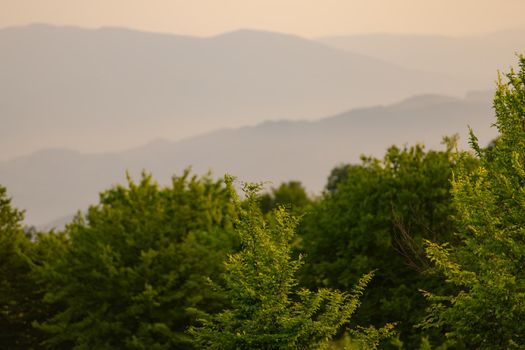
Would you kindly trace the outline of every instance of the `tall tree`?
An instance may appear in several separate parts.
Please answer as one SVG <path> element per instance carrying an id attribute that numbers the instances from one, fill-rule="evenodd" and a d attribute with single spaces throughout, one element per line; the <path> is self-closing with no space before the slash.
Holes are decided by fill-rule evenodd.
<path id="1" fill-rule="evenodd" d="M 453 247 L 429 242 L 428 255 L 445 275 L 446 281 L 457 289 L 457 293 L 440 297 L 428 294 L 433 304 L 425 326 L 442 327 L 448 331 L 447 336 L 468 348 L 489 349 L 525 348 L 525 218 L 524 214 L 525 207 L 525 57 L 520 55 L 520 70 L 507 73 L 505 82 L 500 78 L 494 100 L 494 105 L 499 136 L 490 149 L 481 149 L 475 136 L 471 132 L 471 144 L 480 160 L 480 166 L 473 172 L 461 168 L 454 177 L 453 186 L 454 203 L 458 211 L 456 218 L 461 245 Z"/>
<path id="2" fill-rule="evenodd" d="M 44 334 L 32 326 L 32 322 L 40 320 L 46 315 L 46 308 L 41 301 L 43 293 L 41 286 L 39 285 L 33 272 L 31 259 L 38 260 L 39 252 L 37 237 L 31 237 L 30 232 L 26 233 L 21 225 L 24 213 L 12 207 L 11 200 L 7 195 L 6 188 L 0 186 L 0 347 L 7 349 L 41 349 L 40 343 L 44 340 Z"/>
<path id="3" fill-rule="evenodd" d="M 452 223 L 449 218 L 453 211 L 450 192 L 450 180 L 456 161 L 454 150 L 455 138 L 447 138 L 445 151 L 427 151 L 420 145 L 405 148 L 391 147 L 382 160 L 363 157 L 361 164 L 337 167 L 329 178 L 328 189 L 322 198 L 304 218 L 301 228 L 304 251 L 308 259 L 301 278 L 308 286 L 323 285 L 334 288 L 349 289 L 364 272 L 376 270 L 376 276 L 366 290 L 362 305 L 354 318 L 358 324 L 379 326 L 387 322 L 396 321 L 403 340 L 408 347 L 415 348 L 421 339 L 421 331 L 413 328 L 425 315 L 426 302 L 418 290 L 433 287 L 441 282 L 428 274 L 429 262 L 425 256 L 423 239 L 431 239 L 441 242 L 454 241 Z"/>
<path id="4" fill-rule="evenodd" d="M 46 343 L 50 348 L 107 349 L 180 349 L 191 348 L 184 331 L 193 322 L 195 315 L 188 309 L 195 306 L 211 312 L 222 304 L 221 296 L 207 287 L 207 278 L 221 274 L 223 257 L 235 244 L 231 230 L 235 214 L 228 192 L 221 181 L 214 181 L 209 177 L 190 177 L 187 171 L 182 177 L 173 177 L 171 187 L 160 188 L 149 175 L 144 175 L 138 184 L 129 179 L 128 187 L 118 186 L 101 194 L 99 205 L 90 207 L 85 217 L 79 217 L 65 229 L 69 239 L 69 248 L 59 259 L 42 271 L 42 275 L 51 285 L 45 299 L 49 302 L 62 304 L 65 308 L 41 325 L 42 329 L 50 333 L 50 338 Z"/>

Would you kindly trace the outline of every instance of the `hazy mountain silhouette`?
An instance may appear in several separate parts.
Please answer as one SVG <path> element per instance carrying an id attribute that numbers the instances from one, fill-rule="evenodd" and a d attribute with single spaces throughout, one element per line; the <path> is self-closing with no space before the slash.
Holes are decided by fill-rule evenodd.
<path id="1" fill-rule="evenodd" d="M 362 153 L 381 156 L 391 144 L 423 142 L 431 147 L 439 147 L 442 136 L 460 132 L 465 137 L 468 125 L 473 127 L 482 143 L 487 143 L 496 133 L 490 126 L 492 122 L 491 93 L 470 93 L 465 99 L 434 95 L 417 96 L 393 105 L 359 109 L 316 121 L 279 121 L 267 122 L 251 127 L 221 130 L 175 142 L 159 140 L 138 148 L 116 153 L 88 154 L 65 150 L 47 150 L 0 163 L 0 183 L 6 186 L 16 205 L 27 209 L 28 223 L 41 225 L 97 202 L 97 193 L 113 184 L 124 182 L 126 168 L 136 178 L 144 168 L 152 172 L 161 183 L 166 183 L 172 175 L 191 165 L 196 173 L 202 173 L 211 169 L 217 177 L 227 172 L 247 181 L 271 181 L 275 184 L 292 179 L 302 180 L 310 191 L 317 191 L 322 188 L 331 169 L 341 162 L 356 162 Z M 463 136 L 462 145 L 467 143 Z"/>
<path id="2" fill-rule="evenodd" d="M 381 60 L 332 48 L 315 41 L 294 36 L 260 31 L 242 30 L 208 38 L 201 38 L 142 32 L 117 28 L 85 29 L 44 25 L 32 25 L 0 29 L 0 160 L 50 147 L 67 147 L 91 152 L 124 149 L 158 137 L 176 139 L 219 128 L 246 125 L 270 119 L 305 119 L 332 114 L 355 107 L 392 102 L 418 93 L 441 93 L 463 95 L 466 90 L 480 88 L 467 79 L 409 70 Z"/>
<path id="3" fill-rule="evenodd" d="M 507 71 L 510 66 L 514 66 L 516 62 L 515 53 L 525 53 L 525 30 L 510 30 L 482 35 L 463 37 L 454 37 L 423 35 L 405 35 L 383 34 L 328 37 L 320 38 L 320 42 L 333 47 L 382 59 L 395 64 L 413 69 L 438 72 L 449 74 L 459 77 L 463 76 L 472 79 L 480 86 L 492 86 L 497 77 L 496 70 Z"/>

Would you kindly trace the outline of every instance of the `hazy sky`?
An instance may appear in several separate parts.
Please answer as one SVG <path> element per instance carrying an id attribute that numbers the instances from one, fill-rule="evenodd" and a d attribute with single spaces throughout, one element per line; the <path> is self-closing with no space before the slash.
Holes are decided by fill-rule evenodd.
<path id="1" fill-rule="evenodd" d="M 374 32 L 460 35 L 482 33 L 507 29 L 524 28 L 525 0 L 0 0 L 0 27 L 26 24 L 35 22 L 83 26 L 84 27 L 121 26 L 145 30 L 204 36 L 241 28 L 250 28 L 292 33 L 308 37 L 338 34 L 370 33 Z"/>

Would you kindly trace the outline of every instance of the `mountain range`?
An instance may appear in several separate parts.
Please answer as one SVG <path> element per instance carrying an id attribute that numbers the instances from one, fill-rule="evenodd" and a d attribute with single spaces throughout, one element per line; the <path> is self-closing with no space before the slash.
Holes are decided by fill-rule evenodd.
<path id="1" fill-rule="evenodd" d="M 331 47 L 376 58 L 407 68 L 425 71 L 438 72 L 457 77 L 465 77 L 482 87 L 493 84 L 497 77 L 496 70 L 505 72 L 517 62 L 516 53 L 525 53 L 525 30 L 508 30 L 480 35 L 457 37 L 452 37 L 432 35 L 411 35 L 379 34 L 323 37 L 318 41 Z"/>
<path id="2" fill-rule="evenodd" d="M 492 84 L 481 85 L 472 77 L 414 69 L 410 65 L 388 62 L 391 56 L 373 57 L 331 46 L 323 42 L 284 34 L 250 30 L 241 30 L 205 38 L 143 32 L 120 28 L 89 29 L 35 24 L 27 26 L 0 29 L 0 157 L 4 160 L 45 148 L 64 147 L 87 152 L 115 151 L 137 146 L 156 138 L 180 139 L 221 128 L 255 124 L 265 120 L 289 119 L 294 120 L 317 118 L 353 108 L 394 102 L 415 94 L 434 93 L 461 96 L 468 90 L 490 88 Z M 496 64 L 487 71 L 495 77 Z"/>
<path id="3" fill-rule="evenodd" d="M 252 30 L 240 30 L 206 38 L 144 32 L 121 28 L 91 29 L 36 24 L 0 29 L 0 184 L 6 186 L 16 205 L 27 210 L 27 224 L 51 227 L 97 201 L 97 193 L 115 184 L 124 182 L 126 170 L 136 179 L 143 169 L 151 171 L 160 183 L 167 183 L 171 176 L 190 166 L 197 174 L 212 170 L 216 177 L 228 172 L 245 181 L 269 181 L 275 185 L 293 179 L 301 180 L 310 192 L 319 193 L 332 167 L 344 162 L 357 162 L 361 154 L 381 156 L 389 146 L 421 142 L 432 148 L 439 147 L 442 136 L 461 133 L 461 147 L 466 148 L 467 125 L 472 126 L 482 143 L 488 143 L 496 134 L 492 128 L 492 91 L 497 69 L 507 70 L 516 60 L 513 53 L 525 51 L 525 31 L 508 31 L 468 37 L 456 37 L 376 34 L 308 39 L 292 35 Z"/>
<path id="4" fill-rule="evenodd" d="M 422 95 L 410 98 L 394 104 L 358 109 L 314 121 L 271 121 L 247 127 L 224 129 L 177 141 L 158 140 L 143 146 L 119 152 L 97 153 L 85 153 L 64 149 L 49 149 L 0 163 L 0 183 L 6 186 L 16 205 L 27 210 L 27 222 L 36 225 L 44 225 L 97 202 L 97 193 L 117 183 L 124 183 L 126 170 L 136 179 L 143 169 L 150 171 L 160 183 L 167 183 L 173 174 L 179 174 L 190 165 L 196 173 L 204 173 L 211 169 L 216 177 L 228 172 L 245 181 L 271 181 L 274 185 L 293 179 L 301 180 L 309 191 L 317 192 L 321 190 L 331 169 L 341 163 L 358 161 L 361 154 L 382 156 L 389 145 L 395 144 L 400 146 L 423 142 L 430 148 L 439 148 L 442 136 L 460 133 L 462 137 L 461 147 L 466 148 L 467 125 L 471 126 L 483 145 L 487 143 L 497 134 L 490 126 L 493 121 L 492 92 L 473 92 L 462 98 L 449 97 L 440 95 Z"/>

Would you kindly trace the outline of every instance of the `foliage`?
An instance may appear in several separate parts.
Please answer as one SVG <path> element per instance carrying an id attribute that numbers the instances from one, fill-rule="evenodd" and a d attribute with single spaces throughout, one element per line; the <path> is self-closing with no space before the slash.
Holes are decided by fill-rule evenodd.
<path id="1" fill-rule="evenodd" d="M 31 253 L 33 244 L 25 233 L 21 225 L 23 218 L 23 213 L 11 206 L 11 200 L 7 196 L 7 190 L 0 185 L 0 310 L 0 345 L 7 346 L 11 349 L 36 349 L 43 335 L 32 327 L 31 322 L 40 316 L 39 296 L 35 289 L 33 277 L 31 273 L 31 266 L 25 255 Z"/>
<path id="2" fill-rule="evenodd" d="M 333 171 L 329 179 L 329 190 L 305 217 L 301 229 L 305 252 L 309 260 L 303 274 L 303 281 L 308 285 L 323 285 L 334 288 L 347 289 L 366 271 L 377 270 L 376 276 L 367 289 L 362 307 L 358 311 L 355 318 L 358 324 L 380 326 L 390 321 L 398 322 L 402 339 L 410 349 L 420 343 L 421 331 L 413 328 L 423 318 L 426 302 L 417 290 L 438 286 L 439 280 L 429 274 L 429 263 L 424 254 L 423 239 L 430 239 L 442 242 L 454 242 L 452 224 L 449 217 L 453 212 L 450 193 L 450 179 L 456 160 L 454 151 L 455 138 L 447 138 L 445 151 L 426 151 L 419 145 L 402 149 L 390 147 L 383 160 L 363 157 L 360 165 L 342 166 Z"/>
<path id="3" fill-rule="evenodd" d="M 271 192 L 262 194 L 260 197 L 260 206 L 263 213 L 267 213 L 281 206 L 285 207 L 292 213 L 296 215 L 301 215 L 312 202 L 308 196 L 304 187 L 299 181 L 290 181 L 286 183 L 282 183 L 278 188 L 272 188 Z"/>
<path id="4" fill-rule="evenodd" d="M 316 292 L 297 288 L 297 280 L 295 276 L 302 263 L 301 259 L 293 259 L 291 252 L 291 243 L 297 223 L 296 219 L 288 214 L 282 207 L 274 212 L 274 224 L 268 224 L 259 208 L 257 193 L 259 185 L 245 184 L 244 189 L 247 198 L 243 209 L 239 209 L 241 214 L 237 226 L 242 248 L 239 252 L 230 256 L 226 264 L 226 272 L 224 276 L 224 290 L 231 304 L 228 308 L 203 320 L 203 326 L 191 329 L 197 348 L 208 349 L 324 349 L 342 325 L 346 324 L 359 303 L 358 298 L 371 278 L 371 274 L 365 275 L 358 283 L 351 295 L 326 289 L 322 289 Z"/>
<path id="5" fill-rule="evenodd" d="M 378 349 L 381 341 L 388 338 L 392 336 L 394 331 L 394 324 L 387 324 L 386 326 L 381 328 L 377 329 L 373 327 L 361 328 L 358 330 L 352 332 L 353 338 L 352 344 L 346 350 L 356 349 L 361 350 L 373 350 Z"/>
<path id="6" fill-rule="evenodd" d="M 344 183 L 348 179 L 349 175 L 352 171 L 353 168 L 357 168 L 361 165 L 343 164 L 332 169 L 327 180 L 327 183 L 325 187 L 327 191 L 332 193 L 337 191 L 337 188 L 340 183 Z"/>
<path id="7" fill-rule="evenodd" d="M 382 342 L 389 339 L 394 341 L 395 331 L 395 325 L 390 323 L 379 329 L 372 327 L 365 328 L 363 327 L 358 327 L 345 333 L 335 341 L 331 342 L 328 348 L 330 350 L 374 350 L 379 349 Z"/>
<path id="8" fill-rule="evenodd" d="M 458 211 L 456 218 L 459 236 L 463 243 L 459 246 L 451 246 L 429 243 L 427 250 L 429 257 L 444 274 L 447 282 L 460 290 L 456 293 L 442 296 L 427 294 L 433 303 L 424 326 L 448 329 L 447 336 L 468 348 L 489 349 L 508 349 L 525 347 L 525 223 L 525 170 L 525 57 L 520 56 L 520 72 L 510 71 L 505 82 L 500 77 L 494 102 L 499 137 L 488 151 L 481 149 L 473 133 L 471 133 L 471 143 L 480 159 L 480 166 L 473 172 L 460 168 L 454 178 L 453 185 L 454 202 Z"/>
<path id="9" fill-rule="evenodd" d="M 2 348 L 15 349 L 40 349 L 47 335 L 34 327 L 32 323 L 45 320 L 55 309 L 41 302 L 47 285 L 40 280 L 35 272 L 35 268 L 55 259 L 64 247 L 63 235 L 55 234 L 42 234 L 33 229 L 24 229 L 21 225 L 24 213 L 12 207 L 5 188 L 0 185 L 0 344 Z"/>
<path id="10" fill-rule="evenodd" d="M 63 309 L 39 326 L 51 335 L 46 343 L 49 348 L 102 349 L 178 349 L 191 348 L 184 333 L 195 317 L 187 308 L 198 306 L 210 312 L 222 306 L 222 297 L 207 287 L 206 276 L 217 277 L 221 272 L 223 259 L 235 244 L 231 231 L 235 212 L 228 192 L 221 181 L 213 181 L 208 177 L 198 178 L 186 172 L 180 177 L 173 177 L 171 187 L 161 188 L 145 173 L 138 185 L 128 178 L 128 187 L 118 186 L 101 194 L 99 205 L 90 207 L 85 217 L 80 215 L 66 229 L 68 248 L 60 258 L 41 269 L 41 275 L 51 286 L 45 298 L 48 303 L 63 305 Z"/>

